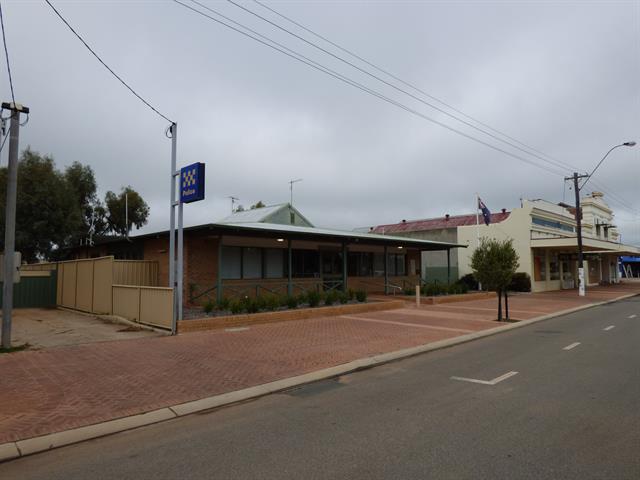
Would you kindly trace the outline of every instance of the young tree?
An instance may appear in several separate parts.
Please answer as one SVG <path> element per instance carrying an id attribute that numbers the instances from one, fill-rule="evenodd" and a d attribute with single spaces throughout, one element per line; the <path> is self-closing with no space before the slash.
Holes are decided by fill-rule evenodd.
<path id="1" fill-rule="evenodd" d="M 505 292 L 511 281 L 514 274 L 519 266 L 519 257 L 513 246 L 513 240 L 510 239 L 502 241 L 483 238 L 479 247 L 474 251 L 471 261 L 471 265 L 474 276 L 479 282 L 489 290 L 496 291 L 498 296 L 498 320 L 502 322 L 502 293 Z"/>
<path id="2" fill-rule="evenodd" d="M 250 209 L 253 209 L 264 208 L 266 206 L 261 200 L 256 203 L 257 204 L 251 205 Z"/>
<path id="3" fill-rule="evenodd" d="M 117 194 L 109 190 L 105 197 L 105 201 L 108 226 L 109 230 L 124 236 L 128 235 L 132 225 L 139 229 L 146 224 L 149 213 L 149 208 L 147 204 L 143 199 L 130 185 L 121 189 L 121 193 Z M 126 220 L 127 214 L 128 210 L 128 224 Z"/>

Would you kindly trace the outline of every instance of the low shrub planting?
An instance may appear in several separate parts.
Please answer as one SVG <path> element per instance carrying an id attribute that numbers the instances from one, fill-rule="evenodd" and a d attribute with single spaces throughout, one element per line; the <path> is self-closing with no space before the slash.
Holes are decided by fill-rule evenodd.
<path id="1" fill-rule="evenodd" d="M 359 290 L 355 292 L 355 296 L 358 302 L 365 302 L 367 299 L 367 292 L 364 290 Z"/>
<path id="2" fill-rule="evenodd" d="M 324 303 L 325 305 L 330 306 L 334 304 L 338 301 L 339 297 L 339 293 L 334 290 L 331 290 L 325 294 Z"/>
<path id="3" fill-rule="evenodd" d="M 348 299 L 349 301 L 353 301 L 355 298 L 355 290 L 349 288 L 347 292 Z"/>
<path id="4" fill-rule="evenodd" d="M 306 300 L 310 307 L 317 307 L 320 303 L 322 296 L 319 292 L 313 291 L 309 291 L 311 292 L 308 292 Z"/>
<path id="5" fill-rule="evenodd" d="M 205 314 L 209 314 L 213 312 L 215 306 L 211 300 L 208 300 L 203 306 L 203 310 Z"/>
<path id="6" fill-rule="evenodd" d="M 529 275 L 525 272 L 517 272 L 513 275 L 512 280 L 508 288 L 509 291 L 522 292 L 531 292 L 531 279 Z"/>
<path id="7" fill-rule="evenodd" d="M 222 310 L 224 311 L 229 310 L 230 302 L 230 301 L 228 298 L 224 297 L 218 302 L 217 306 L 218 310 Z"/>
<path id="8" fill-rule="evenodd" d="M 479 286 L 477 281 L 474 276 L 470 273 L 465 275 L 457 281 L 466 285 L 468 290 L 478 290 Z"/>
<path id="9" fill-rule="evenodd" d="M 347 304 L 349 301 L 349 297 L 348 293 L 342 292 L 339 295 L 339 302 L 342 304 Z"/>
<path id="10" fill-rule="evenodd" d="M 290 309 L 296 309 L 299 303 L 298 297 L 291 295 L 285 297 L 285 305 L 283 305 L 289 308 Z"/>
<path id="11" fill-rule="evenodd" d="M 232 314 L 238 314 L 242 313 L 244 309 L 242 304 L 239 300 L 234 300 L 230 302 L 229 306 L 229 310 L 230 310 Z"/>

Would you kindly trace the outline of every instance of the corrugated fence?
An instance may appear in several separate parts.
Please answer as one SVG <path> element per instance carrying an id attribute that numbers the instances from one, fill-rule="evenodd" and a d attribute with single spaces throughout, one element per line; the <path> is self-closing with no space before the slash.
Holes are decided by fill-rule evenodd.
<path id="1" fill-rule="evenodd" d="M 96 314 L 114 314 L 141 323 L 167 328 L 171 328 L 173 297 L 173 290 L 167 287 L 158 287 L 158 263 L 151 261 L 116 260 L 110 256 L 97 258 L 28 265 L 23 266 L 22 271 L 55 270 L 57 267 L 57 281 L 56 304 L 63 307 Z"/>

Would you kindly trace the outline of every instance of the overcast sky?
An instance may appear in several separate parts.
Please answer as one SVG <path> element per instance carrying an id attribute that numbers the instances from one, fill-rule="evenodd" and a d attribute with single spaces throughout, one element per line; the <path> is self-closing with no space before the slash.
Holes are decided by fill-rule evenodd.
<path id="1" fill-rule="evenodd" d="M 185 224 L 192 225 L 219 220 L 230 212 L 229 195 L 235 195 L 245 207 L 260 200 L 268 204 L 289 201 L 289 179 L 304 178 L 294 189 L 294 204 L 316 225 L 349 229 L 409 219 L 473 212 L 476 191 L 491 210 L 517 207 L 523 198 L 573 202 L 573 192 L 563 188 L 563 178 L 475 142 L 345 84 L 169 1 L 51 1 L 105 61 L 153 105 L 179 124 L 178 165 L 205 161 L 207 170 L 206 200 L 185 207 Z M 611 146 L 630 140 L 640 141 L 640 0 L 591 2 L 271 1 L 268 5 L 461 111 L 546 154 L 584 170 L 591 170 Z M 147 232 L 168 228 L 170 141 L 163 135 L 167 124 L 132 95 L 100 65 L 42 1 L 6 0 L 2 2 L 17 100 L 32 108 L 31 120 L 21 131 L 21 145 L 53 156 L 60 168 L 76 160 L 94 167 L 102 195 L 130 183 L 152 207 Z M 274 28 L 228 2 L 201 2 L 426 116 L 554 170 L 558 169 L 466 126 Z M 640 243 L 640 147 L 615 149 L 593 179 L 636 212 L 605 196 L 615 211 L 624 242 Z M 235 0 L 343 57 L 347 55 L 278 17 L 252 1 Z M 5 102 L 10 94 L 3 62 L 0 91 Z"/>

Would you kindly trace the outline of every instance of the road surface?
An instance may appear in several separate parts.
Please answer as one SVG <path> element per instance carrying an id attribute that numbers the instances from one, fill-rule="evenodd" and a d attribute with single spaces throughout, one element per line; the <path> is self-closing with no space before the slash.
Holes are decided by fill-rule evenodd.
<path id="1" fill-rule="evenodd" d="M 107 437 L 0 464 L 0 479 L 84 480 L 89 479 L 370 479 L 640 479 L 640 296 L 536 324 L 488 338 L 270 396 L 255 401 Z"/>

